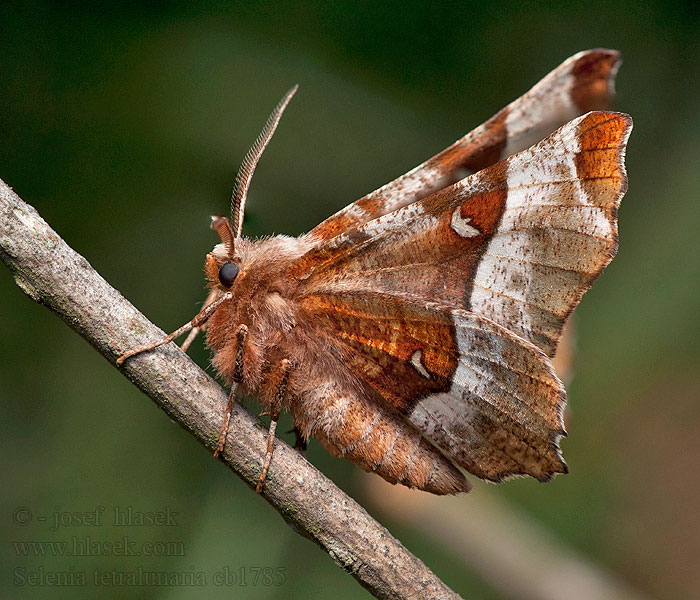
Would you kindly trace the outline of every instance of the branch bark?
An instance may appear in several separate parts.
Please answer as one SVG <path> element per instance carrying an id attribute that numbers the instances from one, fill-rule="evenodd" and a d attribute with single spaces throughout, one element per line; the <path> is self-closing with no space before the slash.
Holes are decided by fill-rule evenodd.
<path id="1" fill-rule="evenodd" d="M 335 562 L 378 598 L 396 599 L 419 598 L 451 599 L 460 598 L 360 506 L 283 441 L 277 440 L 273 462 L 262 495 L 298 533 L 312 540 L 328 553 Z M 160 338 L 164 333 L 150 322 L 96 272 L 84 257 L 72 250 L 32 207 L 23 201 L 0 179 L 0 256 L 10 269 L 19 287 L 31 298 L 54 312 L 83 337 L 111 363 L 125 350 Z M 170 416 L 211 451 L 215 448 L 227 399 L 227 393 L 175 345 L 169 344 L 156 351 L 133 357 L 119 370 Z M 231 419 L 231 432 L 222 460 L 252 488 L 257 484 L 265 452 L 266 437 L 253 416 L 238 404 Z"/>

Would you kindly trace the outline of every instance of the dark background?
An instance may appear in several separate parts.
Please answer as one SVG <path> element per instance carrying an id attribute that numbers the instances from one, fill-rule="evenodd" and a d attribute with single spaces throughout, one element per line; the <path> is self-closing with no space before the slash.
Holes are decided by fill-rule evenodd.
<path id="1" fill-rule="evenodd" d="M 618 106 L 636 121 L 627 152 L 630 186 L 620 211 L 620 253 L 577 310 L 577 354 L 570 398 L 569 438 L 562 445 L 572 473 L 546 485 L 520 479 L 496 488 L 477 483 L 472 496 L 494 493 L 528 513 L 564 543 L 654 598 L 700 598 L 700 466 L 700 166 L 699 89 L 700 14 L 694 2 L 482 3 L 372 2 L 228 3 L 211 1 L 123 5 L 119 3 L 4 3 L 0 9 L 0 175 L 115 287 L 166 331 L 193 317 L 204 295 L 202 263 L 217 238 L 208 228 L 208 214 L 225 212 L 237 166 L 282 93 L 296 82 L 301 85 L 256 173 L 248 204 L 246 234 L 303 233 L 328 215 L 436 153 L 523 92 L 575 51 L 593 47 L 618 48 L 625 57 L 617 82 Z M 3 586 L 11 597 L 140 597 L 361 598 L 368 594 L 316 547 L 291 531 L 273 510 L 142 395 L 60 320 L 24 296 L 5 269 L 0 267 L 0 387 L 3 484 L 0 519 L 3 536 Z M 138 568 L 183 572 L 263 567 L 284 568 L 284 586 L 95 588 L 90 578 L 86 589 L 18 586 L 13 571 L 128 571 Z M 104 542 L 127 536 L 138 542 L 181 541 L 184 555 L 175 557 L 20 557 L 13 541 L 80 541 L 87 535 Z M 381 521 L 455 590 L 472 599 L 501 597 L 455 555 L 407 523 L 382 515 Z M 369 509 L 365 475 L 346 461 L 333 460 L 314 442 L 308 458 Z M 168 508 L 177 513 L 177 526 L 116 528 L 110 523 L 114 506 L 145 512 Z M 54 511 L 89 512 L 106 506 L 102 527 L 49 528 Z M 17 507 L 31 509 L 33 521 L 24 527 L 12 521 Z M 205 367 L 209 357 L 200 342 L 190 352 Z"/>

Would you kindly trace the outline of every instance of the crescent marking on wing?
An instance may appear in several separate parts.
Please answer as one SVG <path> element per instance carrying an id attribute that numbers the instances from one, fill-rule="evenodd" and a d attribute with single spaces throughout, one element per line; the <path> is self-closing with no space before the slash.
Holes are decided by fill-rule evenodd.
<path id="1" fill-rule="evenodd" d="M 421 375 L 427 379 L 430 379 L 430 375 L 422 363 L 422 351 L 419 349 L 414 352 L 411 357 L 411 363 L 418 372 Z"/>
<path id="2" fill-rule="evenodd" d="M 463 218 L 461 215 L 461 207 L 457 207 L 452 216 L 451 223 L 452 229 L 460 236 L 469 238 L 481 235 L 480 231 L 469 224 L 472 218 Z"/>

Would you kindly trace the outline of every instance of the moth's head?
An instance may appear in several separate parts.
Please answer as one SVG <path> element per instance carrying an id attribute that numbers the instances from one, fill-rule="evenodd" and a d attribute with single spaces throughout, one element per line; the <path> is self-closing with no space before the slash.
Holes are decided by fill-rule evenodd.
<path id="1" fill-rule="evenodd" d="M 211 228 L 219 234 L 221 241 L 207 256 L 205 264 L 205 271 L 212 290 L 216 287 L 224 291 L 231 290 L 241 269 L 241 237 L 246 198 L 255 168 L 263 152 L 270 140 L 289 102 L 298 89 L 298 85 L 294 85 L 285 95 L 270 115 L 262 131 L 246 155 L 242 164 L 237 174 L 232 195 L 231 208 L 231 220 L 216 215 L 212 216 Z"/>
<path id="2" fill-rule="evenodd" d="M 205 272 L 211 289 L 218 288 L 223 291 L 228 291 L 233 287 L 241 268 L 241 257 L 236 252 L 235 238 L 229 220 L 222 216 L 212 215 L 211 228 L 217 232 L 221 240 L 207 256 L 205 263 Z M 237 240 L 240 251 L 242 237 Z"/>

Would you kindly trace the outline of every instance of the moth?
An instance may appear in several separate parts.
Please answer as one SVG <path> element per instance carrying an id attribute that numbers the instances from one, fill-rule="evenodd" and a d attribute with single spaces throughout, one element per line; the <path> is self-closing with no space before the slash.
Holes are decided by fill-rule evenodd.
<path id="1" fill-rule="evenodd" d="M 272 419 L 257 492 L 261 491 L 272 461 L 276 425 L 281 411 L 291 412 L 300 445 L 313 436 L 335 457 L 343 457 L 388 481 L 438 494 L 466 493 L 471 487 L 463 471 L 494 483 L 525 474 L 544 482 L 567 470 L 558 442 L 566 434 L 562 415 L 567 395 L 551 364 L 565 320 L 617 251 L 617 211 L 627 186 L 623 155 L 633 122 L 627 114 L 608 112 L 621 55 L 614 50 L 594 49 L 573 55 L 517 100 L 433 158 L 334 214 L 305 235 L 250 239 L 241 235 L 247 193 L 255 167 L 297 87 L 286 93 L 242 163 L 234 185 L 230 219 L 213 215 L 211 225 L 222 241 L 206 256 L 205 269 L 210 293 L 200 313 L 169 336 L 121 355 L 118 362 L 169 342 L 190 330 L 185 346 L 204 327 L 215 367 L 231 387 L 215 457 L 224 452 L 232 405 L 239 394 L 254 395 Z"/>

